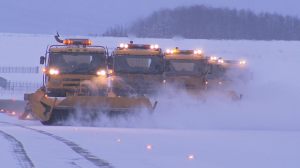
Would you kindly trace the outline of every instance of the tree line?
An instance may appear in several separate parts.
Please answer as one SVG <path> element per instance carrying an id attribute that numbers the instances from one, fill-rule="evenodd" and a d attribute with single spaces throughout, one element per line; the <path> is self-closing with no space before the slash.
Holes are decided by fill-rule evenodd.
<path id="1" fill-rule="evenodd" d="M 130 34 L 140 37 L 163 38 L 172 38 L 176 36 L 193 39 L 239 39 L 262 40 L 300 40 L 300 19 L 292 16 L 286 16 L 270 13 L 257 13 L 247 10 L 242 10 L 223 8 L 216 8 L 199 5 L 187 7 L 180 7 L 173 9 L 164 9 L 154 12 L 150 16 L 138 20 L 134 22 L 129 26 L 126 27 L 121 25 L 114 26 L 108 29 L 103 35 L 106 36 L 127 36 Z"/>

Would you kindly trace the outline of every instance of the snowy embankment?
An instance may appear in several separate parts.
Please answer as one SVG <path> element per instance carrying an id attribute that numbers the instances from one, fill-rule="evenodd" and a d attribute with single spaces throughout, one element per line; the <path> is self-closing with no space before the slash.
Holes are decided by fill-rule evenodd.
<path id="1" fill-rule="evenodd" d="M 159 103 L 157 109 L 153 115 L 143 114 L 139 116 L 126 119 L 111 120 L 102 118 L 95 124 L 102 127 L 80 127 L 80 123 L 74 127 L 45 127 L 36 122 L 30 122 L 18 121 L 0 113 L 0 121 L 7 121 L 46 131 L 73 141 L 98 157 L 107 161 L 116 167 L 235 167 L 299 167 L 300 163 L 299 158 L 300 128 L 299 117 L 300 107 L 298 103 L 300 99 L 300 80 L 298 76 L 300 59 L 297 55 L 300 51 L 300 42 L 268 41 L 230 41 L 214 40 L 158 39 L 110 38 L 102 38 L 98 37 L 92 39 L 96 45 L 107 45 L 111 50 L 121 42 L 132 40 L 136 43 L 156 43 L 165 48 L 172 48 L 176 46 L 180 48 L 189 49 L 202 48 L 206 54 L 236 59 L 243 58 L 247 59 L 254 78 L 247 86 L 235 86 L 244 96 L 242 101 L 234 102 L 218 95 L 211 96 L 204 102 L 186 94 L 175 91 L 175 96 L 171 97 L 162 94 L 158 99 Z M 55 44 L 53 36 L 43 35 L 30 35 L 0 34 L 0 66 L 37 66 L 40 56 L 44 54 L 47 44 Z M 35 137 L 35 133 L 26 133 L 13 126 L 4 125 L 0 125 L 0 130 L 11 134 L 24 143 L 24 147 L 32 161 L 39 167 L 48 167 L 41 161 L 51 155 L 58 165 L 63 165 L 73 159 L 72 155 L 68 156 L 69 150 L 63 149 L 62 155 L 57 155 L 47 147 L 47 154 L 37 156 L 38 152 L 44 152 L 43 147 L 34 148 L 32 144 L 49 144 L 53 142 L 42 142 L 43 138 L 49 141 L 49 137 Z M 40 75 L 13 74 L 0 74 L 0 76 L 13 80 L 36 81 L 41 79 Z M 9 153 L 7 147 L 2 145 L 9 143 L 0 137 L 1 142 L 0 147 Z M 86 165 L 80 162 L 81 158 L 73 164 Z M 194 155 L 194 159 L 188 160 L 189 155 Z M 12 156 L 6 155 L 9 161 Z M 52 150 L 59 151 L 58 147 Z"/>

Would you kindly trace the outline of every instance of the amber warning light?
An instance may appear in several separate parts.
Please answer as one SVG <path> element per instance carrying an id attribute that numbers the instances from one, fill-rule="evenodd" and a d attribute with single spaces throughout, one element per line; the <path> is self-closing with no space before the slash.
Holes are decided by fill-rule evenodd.
<path id="1" fill-rule="evenodd" d="M 88 39 L 65 39 L 64 41 L 63 39 L 63 44 L 68 45 L 92 45 L 92 41 Z"/>

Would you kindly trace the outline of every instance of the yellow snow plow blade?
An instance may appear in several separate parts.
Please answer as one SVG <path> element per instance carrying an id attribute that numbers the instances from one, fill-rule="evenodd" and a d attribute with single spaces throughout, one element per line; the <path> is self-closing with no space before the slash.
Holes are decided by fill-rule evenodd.
<path id="1" fill-rule="evenodd" d="M 119 97 L 97 96 L 70 96 L 62 98 L 63 99 L 58 98 L 46 97 L 43 91 L 36 91 L 38 92 L 28 95 L 28 99 L 32 115 L 38 119 L 44 124 L 49 125 L 56 120 L 55 118 L 59 117 L 60 119 L 63 118 L 71 112 L 76 112 L 74 111 L 79 110 L 83 113 L 96 113 L 102 115 L 99 113 L 108 113 L 109 115 L 120 114 L 137 110 L 141 109 L 145 109 L 150 112 L 154 110 L 157 103 L 156 101 L 153 106 L 149 99 L 145 97 L 136 97 L 138 98 L 130 97 Z"/>

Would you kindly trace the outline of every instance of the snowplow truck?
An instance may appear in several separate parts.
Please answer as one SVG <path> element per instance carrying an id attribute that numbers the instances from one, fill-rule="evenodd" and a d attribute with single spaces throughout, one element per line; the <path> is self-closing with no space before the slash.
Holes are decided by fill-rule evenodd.
<path id="1" fill-rule="evenodd" d="M 164 64 L 163 53 L 161 49 L 157 44 L 135 44 L 131 41 L 130 43 L 121 43 L 120 46 L 115 49 L 111 55 L 112 67 L 114 74 L 114 78 L 113 82 L 114 90 L 118 95 L 128 94 L 147 95 L 155 95 L 158 91 L 162 84 L 163 80 Z M 125 93 L 124 90 L 131 90 L 131 93 Z"/>
<path id="2" fill-rule="evenodd" d="M 104 113 L 111 115 L 118 114 L 134 110 L 137 108 L 145 108 L 151 111 L 153 108 L 150 101 L 145 97 L 138 97 L 116 96 L 112 92 L 109 80 L 109 73 L 107 61 L 108 52 L 105 47 L 92 45 L 92 42 L 88 39 L 69 39 L 61 40 L 58 35 L 54 37 L 61 45 L 51 45 L 47 50 L 45 56 L 40 57 L 40 64 L 44 64 L 43 86 L 34 93 L 30 94 L 25 94 L 24 98 L 27 103 L 24 115 L 31 114 L 45 125 L 55 125 L 65 121 L 71 116 L 77 117 L 81 116 L 85 118 L 88 116 L 92 119 Z M 80 114 L 76 113 L 80 110 Z"/>
<path id="3" fill-rule="evenodd" d="M 223 64 L 222 62 L 222 67 L 223 67 L 225 72 L 224 74 L 225 78 L 233 83 L 241 83 L 245 84 L 249 82 L 252 78 L 252 74 L 249 70 L 246 60 L 224 60 Z"/>
<path id="4" fill-rule="evenodd" d="M 237 93 L 234 89 L 235 85 L 239 81 L 245 80 L 246 79 L 244 74 L 245 74 L 247 67 L 246 63 L 247 64 L 245 60 L 224 60 L 224 59 L 213 56 L 207 58 L 209 63 L 209 70 L 206 79 L 206 86 L 208 90 L 222 90 L 227 92 L 230 97 L 234 100 L 238 100 L 242 98 L 242 94 Z"/>
<path id="5" fill-rule="evenodd" d="M 206 76 L 208 72 L 208 64 L 207 60 L 204 56 L 202 50 L 181 50 L 177 47 L 174 49 L 167 49 L 165 53 L 165 63 L 164 82 L 165 86 L 171 85 L 177 89 L 183 89 L 186 91 L 190 91 L 191 93 L 195 93 L 205 89 L 205 82 Z"/>

